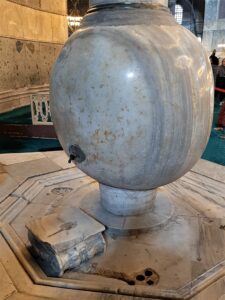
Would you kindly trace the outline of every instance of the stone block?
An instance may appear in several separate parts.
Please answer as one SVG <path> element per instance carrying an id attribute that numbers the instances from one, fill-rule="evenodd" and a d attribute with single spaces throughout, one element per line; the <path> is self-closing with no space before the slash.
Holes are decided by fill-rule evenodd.
<path id="1" fill-rule="evenodd" d="M 71 208 L 62 209 L 59 213 L 50 214 L 27 224 L 29 240 L 32 246 L 31 250 L 32 250 L 42 268 L 48 276 L 62 276 L 65 270 L 79 267 L 81 263 L 85 262 L 93 257 L 97 254 L 103 252 L 105 248 L 105 242 L 101 233 L 105 230 L 105 227 L 93 219 L 78 208 Z"/>
<path id="2" fill-rule="evenodd" d="M 2 172 L 0 172 L 1 191 L 0 194 L 0 203 L 10 194 L 18 187 L 18 184 L 14 178 L 4 171 Z"/>
<path id="3" fill-rule="evenodd" d="M 67 4 L 65 0 L 41 0 L 41 9 L 47 11 L 52 12 L 57 14 L 66 15 L 67 13 Z"/>
<path id="4" fill-rule="evenodd" d="M 24 38 L 30 40 L 39 40 L 38 32 L 39 28 L 38 29 L 40 14 L 43 12 L 37 11 L 35 10 L 24 6 L 23 9 L 21 7 L 20 12 L 23 16 L 22 25 L 24 33 Z"/>
<path id="5" fill-rule="evenodd" d="M 38 8 L 40 8 L 40 0 L 8 0 L 14 2 L 15 2 L 15 3 L 27 6 L 34 8 L 40 9 Z"/>
<path id="6" fill-rule="evenodd" d="M 27 0 L 21 1 L 21 5 L 8 1 L 1 1 L 0 24 L 0 36 L 11 37 L 21 39 L 33 40 L 37 41 L 52 42 L 52 32 L 53 30 L 56 37 L 57 35 L 57 41 L 64 43 L 67 37 L 66 7 L 66 1 L 62 0 L 55 1 L 51 0 L 46 0 L 42 1 L 41 8 L 43 10 L 38 10 L 34 8 L 39 8 L 40 3 L 35 1 Z M 52 29 L 52 17 L 54 17 L 54 22 L 53 27 L 56 27 Z"/>
<path id="7" fill-rule="evenodd" d="M 11 165 L 6 166 L 4 167 L 6 171 L 10 175 L 19 183 L 21 183 L 28 178 L 39 174 L 44 174 L 60 170 L 60 167 L 52 162 L 52 161 L 46 158 L 41 158 L 43 159 L 38 159 L 30 161 L 23 162 Z"/>
<path id="8" fill-rule="evenodd" d="M 3 33 L 4 37 L 5 35 L 13 37 L 22 38 L 24 37 L 23 26 L 22 26 L 25 15 L 24 17 L 24 7 L 21 7 L 12 3 L 6 1 L 2 1 L 6 3 L 3 3 L 4 7 L 2 7 L 2 2 L 1 5 L 1 10 L 3 14 L 0 22 L 2 27 L 6 26 L 3 24 L 7 24 L 7 30 Z"/>
<path id="9" fill-rule="evenodd" d="M 47 41 L 51 42 L 52 40 L 52 27 L 51 18 L 51 14 L 44 12 L 40 12 L 42 11 L 38 12 L 38 20 L 37 18 L 38 25 L 38 40 L 41 41 Z"/>
<path id="10" fill-rule="evenodd" d="M 218 8 L 218 2 L 220 1 L 214 0 L 209 0 L 206 2 L 205 15 L 205 21 L 215 20 L 217 18 Z"/>
<path id="11" fill-rule="evenodd" d="M 52 41 L 55 42 L 59 43 L 63 43 L 67 40 L 68 36 L 68 32 L 67 21 L 65 16 L 60 16 L 52 14 Z"/>
<path id="12" fill-rule="evenodd" d="M 13 294 L 16 290 L 15 286 L 14 285 L 7 273 L 2 264 L 0 262 L 0 280 L 1 284 L 0 295 L 0 299 L 2 299 L 2 300 L 6 299 Z"/>

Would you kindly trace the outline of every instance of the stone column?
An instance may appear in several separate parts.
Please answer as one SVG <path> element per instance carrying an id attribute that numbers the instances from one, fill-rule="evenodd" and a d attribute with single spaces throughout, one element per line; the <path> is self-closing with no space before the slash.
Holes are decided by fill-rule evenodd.
<path id="1" fill-rule="evenodd" d="M 210 54 L 213 49 L 217 49 L 217 56 L 221 58 L 221 59 L 225 57 L 225 13 L 222 9 L 222 1 L 214 0 L 206 0 L 205 5 L 205 18 L 203 36 L 203 43 L 209 54 Z"/>

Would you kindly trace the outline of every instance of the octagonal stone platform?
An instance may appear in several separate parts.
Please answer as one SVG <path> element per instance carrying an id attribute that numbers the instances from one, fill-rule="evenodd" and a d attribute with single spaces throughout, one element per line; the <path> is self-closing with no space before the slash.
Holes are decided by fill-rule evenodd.
<path id="1" fill-rule="evenodd" d="M 160 189 L 161 193 L 166 193 L 169 197 L 174 209 L 168 221 L 142 234 L 127 236 L 121 236 L 107 230 L 104 235 L 108 247 L 105 253 L 94 258 L 85 264 L 78 270 L 69 270 L 60 278 L 47 277 L 37 264 L 29 252 L 29 244 L 25 224 L 34 219 L 61 210 L 66 207 L 80 207 L 87 210 L 87 203 L 94 203 L 99 196 L 97 183 L 76 168 L 67 164 L 67 158 L 63 152 L 52 152 L 54 153 L 21 155 L 0 155 L 1 170 L 0 177 L 0 189 L 1 193 L 0 208 L 0 299 L 112 299 L 170 299 L 223 300 L 225 290 L 225 168 L 201 159 L 192 170 L 179 180 Z"/>

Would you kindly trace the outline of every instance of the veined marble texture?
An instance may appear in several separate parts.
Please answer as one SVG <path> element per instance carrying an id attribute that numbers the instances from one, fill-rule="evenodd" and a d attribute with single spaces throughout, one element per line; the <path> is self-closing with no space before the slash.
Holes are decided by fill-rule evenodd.
<path id="1" fill-rule="evenodd" d="M 85 155 L 85 159 L 76 165 L 87 174 L 105 185 L 131 190 L 144 190 L 153 189 L 171 182 L 186 173 L 200 157 L 207 143 L 211 128 L 214 95 L 212 71 L 207 55 L 202 46 L 190 32 L 177 24 L 165 7 L 154 5 L 149 9 L 135 8 L 118 8 L 94 12 L 85 16 L 81 27 L 66 43 L 54 67 L 51 85 L 51 108 L 53 120 L 60 141 L 66 153 L 69 154 L 70 145 L 78 145 Z"/>
<path id="2" fill-rule="evenodd" d="M 127 4 L 134 3 L 140 3 L 153 4 L 158 3 L 156 4 L 161 4 L 167 6 L 168 4 L 168 0 L 127 0 L 123 1 L 119 0 L 89 0 L 90 6 L 91 7 L 96 5 L 109 4 L 115 3 L 119 3 L 123 2 Z"/>
<path id="3" fill-rule="evenodd" d="M 61 277 L 66 270 L 80 267 L 81 264 L 89 260 L 99 253 L 104 252 L 105 246 L 105 242 L 101 232 L 105 231 L 105 227 L 78 208 L 70 207 L 61 210 L 59 213 L 54 213 L 34 220 L 26 224 L 28 231 L 28 237 L 31 244 L 31 249 L 42 269 L 45 271 L 46 275 L 54 277 Z M 67 189 L 68 193 L 71 189 Z M 61 192 L 63 193 L 63 188 Z"/>

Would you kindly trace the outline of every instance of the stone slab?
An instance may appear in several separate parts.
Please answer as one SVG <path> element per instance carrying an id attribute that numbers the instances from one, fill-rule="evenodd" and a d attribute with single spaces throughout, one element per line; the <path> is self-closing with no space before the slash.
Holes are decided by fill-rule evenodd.
<path id="1" fill-rule="evenodd" d="M 26 225 L 28 231 L 28 235 L 32 250 L 42 268 L 48 276 L 60 277 L 67 269 L 78 268 L 83 263 L 92 258 L 99 253 L 104 252 L 105 246 L 105 242 L 101 233 L 105 230 L 104 226 L 97 222 L 78 208 L 63 208 L 57 213 L 51 214 L 41 218 L 33 220 Z"/>
<path id="2" fill-rule="evenodd" d="M 58 6 L 51 0 L 44 0 L 42 4 L 42 8 L 47 10 L 48 7 L 50 11 L 54 7 L 56 8 L 54 13 L 46 12 L 39 9 L 34 9 L 24 5 L 19 5 L 11 1 L 1 1 L 1 7 L 4 12 L 1 16 L 0 23 L 0 34 L 3 36 L 7 36 L 20 39 L 24 39 L 47 42 L 53 42 L 52 33 L 54 30 L 54 40 L 60 43 L 64 43 L 68 36 L 67 27 L 67 23 L 65 13 L 65 0 L 57 0 Z M 49 23 L 47 19 L 52 19 L 50 18 L 54 17 L 54 24 L 58 24 L 57 28 L 61 27 L 58 34 L 54 27 L 53 23 Z M 60 5 L 63 6 L 63 12 L 58 9 L 58 13 L 56 10 Z M 44 29 L 43 29 L 46 24 L 50 24 L 49 25 L 45 33 Z M 50 6 L 46 7 L 47 2 L 52 4 Z M 40 23 L 41 19 L 44 22 Z"/>
<path id="3" fill-rule="evenodd" d="M 106 226 L 112 234 L 123 235 L 138 234 L 159 228 L 166 225 L 170 220 L 174 213 L 174 206 L 170 200 L 164 189 L 160 189 L 157 193 L 156 198 L 152 207 L 149 211 L 145 213 L 140 215 L 130 216 L 125 217 L 112 214 L 104 209 L 100 201 L 100 196 L 98 190 L 94 193 L 90 194 L 86 197 L 84 197 L 81 204 L 81 208 L 90 215 Z"/>
<path id="4" fill-rule="evenodd" d="M 9 297 L 14 293 L 16 292 L 16 289 L 13 283 L 9 277 L 6 271 L 0 261 L 0 282 L 1 286 L 0 291 L 0 299 L 3 300 L 7 299 Z"/>
<path id="5" fill-rule="evenodd" d="M 61 168 L 49 159 L 47 158 L 43 158 L 41 159 L 35 160 L 28 162 L 19 163 L 11 165 L 5 166 L 5 169 L 12 177 L 15 180 L 19 183 L 21 183 L 28 178 L 31 177 L 42 174 L 46 174 L 52 172 L 60 170 Z"/>
<path id="6" fill-rule="evenodd" d="M 192 168 L 192 171 L 200 174 L 215 180 L 218 181 L 224 182 L 225 184 L 225 177 L 224 166 L 211 162 L 206 160 L 200 159 L 196 165 Z"/>
<path id="7" fill-rule="evenodd" d="M 38 159 L 45 158 L 45 155 L 42 153 L 38 152 L 34 153 L 36 152 L 32 153 L 23 153 L 17 154 L 19 153 L 13 153 L 1 154 L 0 157 L 0 164 L 7 165 L 13 165 L 13 164 L 25 162 L 34 160 Z"/>
<path id="8" fill-rule="evenodd" d="M 70 165 L 68 162 L 68 157 L 65 153 L 64 151 L 48 151 L 43 154 L 48 158 L 49 158 L 55 163 L 61 167 L 63 169 L 73 168 L 74 166 L 75 165 L 71 163 Z"/>
<path id="9" fill-rule="evenodd" d="M 0 203 L 11 193 L 17 188 L 19 184 L 18 183 L 13 177 L 9 174 L 5 172 L 0 172 Z"/>
<path id="10" fill-rule="evenodd" d="M 104 231 L 106 229 L 103 225 L 96 221 L 81 210 L 77 208 L 70 207 L 62 209 L 57 213 L 51 214 L 41 218 L 34 220 L 26 225 L 29 230 L 40 240 L 43 242 L 49 243 L 53 247 L 55 251 L 63 251 L 67 248 L 75 247 L 77 244 L 94 235 Z"/>

